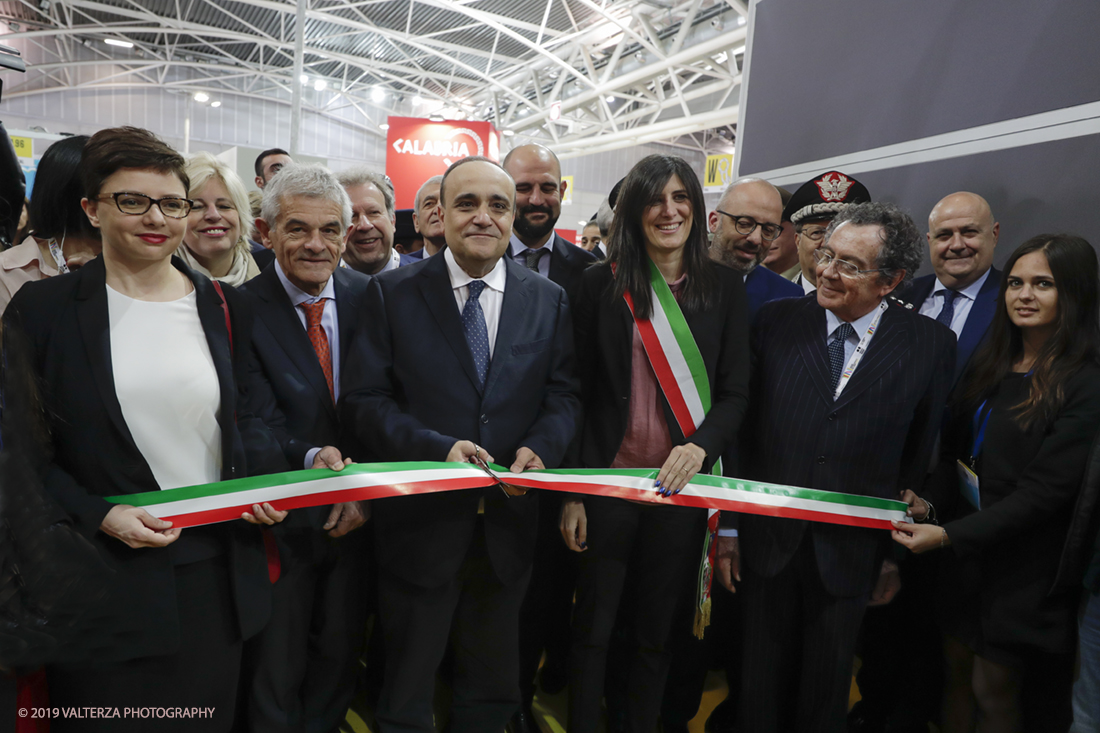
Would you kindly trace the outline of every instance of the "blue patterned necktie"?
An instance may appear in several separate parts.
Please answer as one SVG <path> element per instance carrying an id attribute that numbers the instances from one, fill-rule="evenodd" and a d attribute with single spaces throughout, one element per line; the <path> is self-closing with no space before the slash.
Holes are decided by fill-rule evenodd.
<path id="1" fill-rule="evenodd" d="M 487 285 L 482 280 L 473 280 L 468 284 L 469 294 L 462 311 L 461 318 L 467 341 L 471 351 L 480 382 L 480 386 L 484 388 L 490 357 L 487 326 L 483 310 L 478 298 Z"/>
<path id="2" fill-rule="evenodd" d="M 854 328 L 848 323 L 841 323 L 834 332 L 834 337 L 828 346 L 832 380 L 832 388 L 834 393 L 838 385 L 846 363 L 844 346 L 848 338 L 854 334 Z"/>
<path id="3" fill-rule="evenodd" d="M 935 320 L 951 329 L 952 320 L 953 320 L 955 309 L 955 301 L 960 292 L 950 289 L 943 290 L 944 298 L 944 305 Z"/>

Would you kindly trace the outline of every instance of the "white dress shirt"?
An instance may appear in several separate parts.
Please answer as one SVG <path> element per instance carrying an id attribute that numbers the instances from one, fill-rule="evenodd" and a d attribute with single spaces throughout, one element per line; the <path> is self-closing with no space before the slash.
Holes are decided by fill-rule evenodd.
<path id="1" fill-rule="evenodd" d="M 506 267 L 502 257 L 488 274 L 481 279 L 487 287 L 483 290 L 478 299 L 485 317 L 489 346 L 490 359 L 493 357 L 506 280 Z M 458 309 L 461 314 L 469 294 L 468 284 L 474 279 L 463 270 L 455 260 L 451 249 L 447 248 L 444 252 L 448 273 Z"/>
<path id="2" fill-rule="evenodd" d="M 803 273 L 799 273 L 793 282 L 803 288 L 805 296 L 815 292 L 816 292 L 816 286 L 805 277 Z"/>
<path id="3" fill-rule="evenodd" d="M 862 317 L 850 323 L 855 332 L 846 339 L 844 344 L 845 364 L 847 365 L 860 341 L 865 334 L 880 306 L 876 305 L 876 307 Z M 826 310 L 826 328 L 825 337 L 827 345 L 833 341 L 835 332 L 842 322 L 832 311 Z M 872 339 L 868 339 L 868 348 Z"/>
<path id="4" fill-rule="evenodd" d="M 556 234 L 552 232 L 548 241 L 540 249 L 544 250 L 548 253 L 539 258 L 538 269 L 539 274 L 545 277 L 549 277 L 550 262 L 556 238 Z M 529 247 L 520 241 L 517 236 L 513 233 L 510 239 L 510 249 L 513 259 L 518 263 L 526 267 L 526 258 L 524 254 Z"/>
<path id="5" fill-rule="evenodd" d="M 957 338 L 961 337 L 966 321 L 978 294 L 992 271 L 988 269 L 981 277 L 965 289 L 957 291 L 959 295 L 954 300 L 954 310 L 950 327 L 955 334 Z M 920 306 L 919 313 L 924 316 L 935 319 L 943 309 L 945 302 L 945 293 L 948 288 L 937 278 L 936 283 L 931 293 Z"/>
<path id="6" fill-rule="evenodd" d="M 340 395 L 340 350 L 338 316 L 335 300 L 334 280 L 331 276 L 319 296 L 310 295 L 289 281 L 278 260 L 275 261 L 275 267 L 277 275 L 303 328 L 307 328 L 306 313 L 299 306 L 304 303 L 311 304 L 324 299 L 325 305 L 322 315 L 321 325 L 327 336 L 332 364 L 334 397 L 338 399 Z M 317 454 L 321 448 L 315 447 L 306 452 L 304 467 L 310 469 Z"/>

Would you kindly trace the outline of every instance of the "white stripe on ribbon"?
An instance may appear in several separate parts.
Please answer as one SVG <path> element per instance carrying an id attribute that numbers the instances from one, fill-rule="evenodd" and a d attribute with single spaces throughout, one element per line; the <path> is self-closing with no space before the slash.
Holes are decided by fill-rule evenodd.
<path id="1" fill-rule="evenodd" d="M 701 425 L 705 417 L 705 412 L 693 376 L 662 305 L 655 292 L 651 290 L 652 312 L 650 320 L 673 375 L 682 395 L 696 429 Z"/>

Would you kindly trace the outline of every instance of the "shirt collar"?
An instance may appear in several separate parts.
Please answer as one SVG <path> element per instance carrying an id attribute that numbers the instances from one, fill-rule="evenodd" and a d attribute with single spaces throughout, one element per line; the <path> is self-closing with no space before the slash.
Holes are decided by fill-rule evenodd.
<path id="1" fill-rule="evenodd" d="M 985 283 L 991 272 L 992 268 L 990 268 L 977 280 L 965 289 L 957 291 L 959 294 L 963 295 L 972 301 L 975 301 L 981 289 Z M 937 277 L 935 283 L 932 293 L 933 296 L 948 289 Z"/>
<path id="2" fill-rule="evenodd" d="M 378 274 L 398 268 L 401 263 L 400 259 L 401 255 L 395 248 L 391 248 L 391 254 L 389 262 L 386 265 Z"/>
<path id="3" fill-rule="evenodd" d="M 453 290 L 466 286 L 474 279 L 461 268 L 455 260 L 452 250 L 449 246 L 444 252 L 444 257 Z M 503 293 L 505 288 L 506 274 L 506 267 L 502 256 L 491 271 L 481 279 L 490 289 Z"/>
<path id="4" fill-rule="evenodd" d="M 305 302 L 311 304 L 327 298 L 335 300 L 334 278 L 330 277 L 319 295 L 315 296 L 309 294 L 302 290 L 288 279 L 278 260 L 275 260 L 276 273 L 293 306 L 297 307 Z"/>
<path id="5" fill-rule="evenodd" d="M 510 238 L 510 251 L 513 258 L 530 248 L 520 240 L 514 232 Z M 552 233 L 549 240 L 540 248 L 552 253 L 556 238 L 556 234 Z"/>
<path id="6" fill-rule="evenodd" d="M 851 323 L 857 338 L 861 338 L 866 332 L 877 311 L 879 310 L 880 305 L 876 305 L 869 313 Z M 826 338 L 830 338 L 842 322 L 832 311 L 826 309 L 826 319 L 827 323 Z"/>

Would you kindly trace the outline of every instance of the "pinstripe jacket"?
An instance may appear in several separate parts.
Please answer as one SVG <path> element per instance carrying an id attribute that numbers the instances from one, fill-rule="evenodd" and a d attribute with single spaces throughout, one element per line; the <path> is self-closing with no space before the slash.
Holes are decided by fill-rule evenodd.
<path id="1" fill-rule="evenodd" d="M 888 307 L 863 359 L 840 398 L 833 400 L 826 340 L 826 313 L 813 296 L 773 301 L 763 306 L 752 328 L 754 370 L 743 472 L 755 480 L 892 499 L 907 487 L 919 491 L 927 469 L 955 369 L 955 335 L 943 325 L 898 306 Z M 846 597 L 870 591 L 890 537 L 886 531 L 746 515 L 739 518 L 742 558 L 757 574 L 772 577 L 788 564 L 807 531 L 811 533 L 821 580 L 832 595 Z"/>

